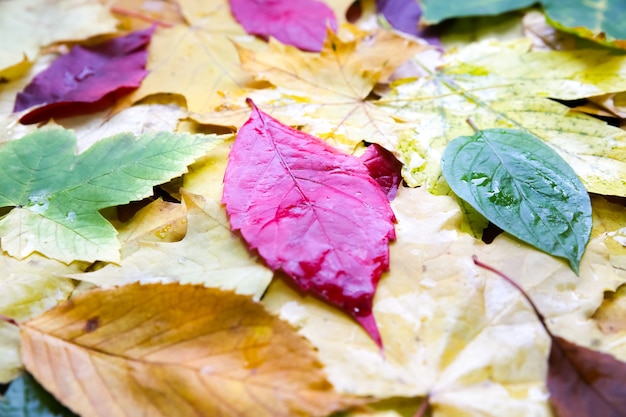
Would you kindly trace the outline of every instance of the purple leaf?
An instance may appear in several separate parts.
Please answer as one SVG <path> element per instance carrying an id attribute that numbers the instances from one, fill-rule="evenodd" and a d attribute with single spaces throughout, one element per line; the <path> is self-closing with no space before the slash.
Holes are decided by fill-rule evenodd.
<path id="1" fill-rule="evenodd" d="M 360 158 L 363 163 L 367 168 L 371 176 L 380 186 L 387 196 L 390 202 L 394 199 L 399 186 L 402 180 L 401 172 L 402 164 L 392 153 L 381 146 L 377 144 L 372 144 L 366 150 Z"/>
<path id="2" fill-rule="evenodd" d="M 66 54 L 54 61 L 50 67 L 36 76 L 16 98 L 14 113 L 35 106 L 40 106 L 21 117 L 20 123 L 31 124 L 46 120 L 51 117 L 61 117 L 92 112 L 107 107 L 118 97 L 138 87 L 147 73 L 145 69 L 147 54 L 146 48 L 150 41 L 154 27 L 122 36 L 92 47 L 75 46 Z"/>
<path id="3" fill-rule="evenodd" d="M 328 25 L 335 32 L 337 28 L 337 23 L 333 11 L 324 2 L 313 0 L 229 0 L 232 14 L 235 18 L 245 29 L 249 34 L 261 36 L 266 39 L 271 36 L 286 44 L 291 45 L 303 50 L 312 51 L 321 51 L 326 35 Z"/>
<path id="4" fill-rule="evenodd" d="M 224 181 L 223 202 L 230 217 L 231 228 L 240 232 L 251 248 L 256 249 L 272 270 L 282 269 L 303 291 L 309 291 L 352 315 L 381 347 L 382 343 L 372 312 L 372 300 L 381 274 L 389 268 L 389 240 L 395 239 L 394 216 L 386 196 L 359 159 L 336 150 L 318 138 L 286 126 L 259 110 L 249 101 L 253 107 L 251 117 L 240 129 L 230 154 Z"/>

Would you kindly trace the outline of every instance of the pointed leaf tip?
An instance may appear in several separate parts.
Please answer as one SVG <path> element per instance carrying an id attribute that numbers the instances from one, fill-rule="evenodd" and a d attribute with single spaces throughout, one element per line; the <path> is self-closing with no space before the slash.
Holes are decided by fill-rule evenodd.
<path id="1" fill-rule="evenodd" d="M 590 236 L 592 219 L 590 198 L 584 186 L 572 168 L 551 148 L 538 138 L 526 132 L 510 129 L 484 129 L 471 136 L 461 136 L 450 142 L 442 155 L 441 164 L 444 177 L 456 195 L 467 202 L 494 224 L 519 239 L 549 254 L 566 259 L 574 272 L 578 275 L 579 264 Z"/>
<path id="2" fill-rule="evenodd" d="M 381 274 L 389 268 L 389 240 L 395 239 L 394 216 L 386 196 L 358 158 L 340 152 L 317 138 L 284 125 L 255 107 L 252 101 L 247 101 L 254 108 L 250 118 L 240 129 L 230 154 L 224 181 L 223 202 L 229 215 L 232 229 L 239 230 L 252 249 L 256 249 L 273 270 L 283 269 L 302 289 L 316 295 L 347 312 L 360 322 L 380 346 L 380 337 L 371 313 L 373 295 Z"/>

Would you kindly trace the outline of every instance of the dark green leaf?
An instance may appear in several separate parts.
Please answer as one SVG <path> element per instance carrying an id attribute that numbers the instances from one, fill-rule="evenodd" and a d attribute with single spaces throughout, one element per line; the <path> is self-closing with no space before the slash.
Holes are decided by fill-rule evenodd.
<path id="1" fill-rule="evenodd" d="M 567 259 L 576 273 L 591 232 L 591 203 L 587 192 L 582 183 L 568 164 L 554 151 L 539 139 L 527 133 L 510 129 L 485 129 L 472 136 L 462 136 L 452 140 L 444 152 L 441 161 L 443 174 L 453 191 L 493 223 L 510 234 L 550 254 Z"/>
<path id="2" fill-rule="evenodd" d="M 3 399 L 0 403 L 0 416 L 5 417 L 77 417 L 75 414 L 66 408 L 55 399 L 51 394 L 44 390 L 30 374 L 24 374 L 12 382 Z"/>
<path id="3" fill-rule="evenodd" d="M 432 24 L 438 23 L 446 19 L 460 17 L 488 15 L 495 15 L 510 11 L 519 9 L 530 6 L 538 2 L 535 0 L 465 0 L 461 2 L 455 2 L 436 0 L 422 0 L 423 19 L 425 23 Z"/>

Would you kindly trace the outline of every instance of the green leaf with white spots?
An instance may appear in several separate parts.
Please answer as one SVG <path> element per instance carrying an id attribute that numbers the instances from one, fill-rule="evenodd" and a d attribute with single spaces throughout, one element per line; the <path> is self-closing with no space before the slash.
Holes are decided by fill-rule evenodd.
<path id="1" fill-rule="evenodd" d="M 577 273 L 580 261 L 590 236 L 592 223 L 590 198 L 582 183 L 568 164 L 555 152 L 538 138 L 521 131 L 510 129 L 484 129 L 471 136 L 461 136 L 450 142 L 443 154 L 441 162 L 443 174 L 455 194 L 468 203 L 494 224 L 514 236 L 549 254 L 568 260 L 573 271 Z"/>
<path id="2" fill-rule="evenodd" d="M 542 5 L 549 22 L 559 29 L 602 43 L 626 49 L 626 27 L 623 23 L 626 18 L 626 2 L 622 0 L 599 0 L 595 1 L 583 0 L 543 0 L 539 1 L 527 0 L 469 0 L 461 2 L 445 2 L 438 0 L 422 0 L 423 23 L 434 24 L 449 18 L 489 15 L 495 15 L 531 6 L 537 3 Z"/>
<path id="3" fill-rule="evenodd" d="M 186 167 L 217 144 L 218 140 L 213 136 L 178 134 L 165 132 L 147 133 L 135 138 L 134 134 L 124 133 L 99 141 L 80 155 L 76 155 L 76 138 L 71 131 L 60 129 L 41 129 L 18 140 L 6 143 L 0 149 L 0 169 L 4 178 L 0 183 L 0 207 L 11 207 L 11 211 L 0 220 L 0 240 L 3 250 L 21 260 L 35 251 L 66 263 L 76 260 L 92 262 L 96 260 L 118 262 L 120 244 L 116 237 L 116 229 L 97 211 L 103 208 L 123 204 L 152 195 L 153 187 L 186 172 Z"/>
<path id="4" fill-rule="evenodd" d="M 477 126 L 493 128 L 514 128 L 539 138 L 559 153 L 575 171 L 590 192 L 607 195 L 626 196 L 626 131 L 608 125 L 604 122 L 574 111 L 548 97 L 569 100 L 608 93 L 626 91 L 626 56 L 615 54 L 605 50 L 584 50 L 556 52 L 528 52 L 528 40 L 504 43 L 489 42 L 476 43 L 445 57 L 446 63 L 438 71 L 412 81 L 402 80 L 394 85 L 390 93 L 380 99 L 378 105 L 390 112 L 395 119 L 406 123 L 407 129 L 401 133 L 396 151 L 404 162 L 404 178 L 410 186 L 427 185 L 432 192 L 445 195 L 449 189 L 441 177 L 440 161 L 442 153 L 449 141 L 457 137 L 474 133 L 465 121 L 470 116 Z"/>

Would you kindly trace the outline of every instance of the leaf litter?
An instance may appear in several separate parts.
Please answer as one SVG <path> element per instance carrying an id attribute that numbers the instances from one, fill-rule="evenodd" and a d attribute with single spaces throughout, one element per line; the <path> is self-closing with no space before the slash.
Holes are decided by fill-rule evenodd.
<path id="1" fill-rule="evenodd" d="M 547 142 L 570 163 L 589 191 L 623 196 L 623 184 L 620 180 L 623 140 L 620 131 L 592 118 L 578 116 L 546 97 L 587 99 L 590 94 L 601 97 L 596 101 L 618 116 L 623 83 L 620 55 L 588 44 L 584 52 L 531 54 L 528 41 L 475 43 L 467 36 L 464 46 L 444 54 L 445 64 L 437 68 L 421 55 L 391 74 L 417 51 L 408 48 L 420 40 L 394 37 L 377 27 L 373 1 L 362 1 L 360 27 L 341 26 L 319 55 L 282 47 L 274 40 L 267 44 L 247 35 L 230 13 L 228 2 L 168 1 L 158 8 L 128 0 L 118 0 L 113 7 L 122 29 L 141 30 L 154 23 L 158 25 L 148 52 L 148 76 L 137 91 L 116 104 L 119 118 L 100 113 L 67 123 L 77 130 L 80 151 L 99 141 L 99 131 L 119 132 L 121 122 L 140 135 L 160 113 L 165 120 L 159 129 L 214 134 L 237 130 L 250 114 L 244 99 L 250 95 L 264 112 L 294 127 L 314 134 L 349 153 L 361 153 L 362 141 L 379 143 L 405 163 L 404 180 L 413 186 L 417 181 L 440 193 L 449 192 L 440 180 L 439 158 L 449 139 L 471 133 L 464 121 L 470 114 L 481 127 L 524 128 L 546 141 L 545 126 L 561 129 L 563 137 Z M 487 245 L 463 233 L 460 206 L 450 197 L 433 198 L 425 191 L 399 187 L 393 206 L 398 218 L 396 241 L 390 243 L 390 270 L 382 275 L 371 308 L 385 345 L 384 355 L 364 329 L 339 310 L 286 285 L 289 279 L 274 279 L 263 299 L 264 304 L 287 320 L 315 345 L 326 376 L 338 392 L 367 397 L 372 403 L 347 415 L 405 416 L 426 411 L 438 416 L 552 416 L 546 382 L 550 342 L 527 305 L 508 285 L 477 270 L 470 258 L 475 254 L 520 280 L 546 317 L 551 330 L 580 346 L 626 358 L 622 330 L 608 331 L 620 308 L 599 309 L 605 290 L 608 295 L 624 282 L 624 221 L 621 200 L 592 195 L 593 221 L 592 237 L 581 260 L 579 278 L 562 262 L 503 234 Z M 193 240 L 194 228 L 182 224 L 191 214 L 175 209 L 182 185 L 200 201 L 215 201 L 222 197 L 222 178 L 232 141 L 225 140 L 197 160 L 187 174 L 155 190 L 166 197 L 125 223 L 114 214 L 147 204 L 148 200 L 101 211 L 120 232 L 121 262 L 148 244 L 183 246 Z M 0 375 L 8 382 L 20 370 L 19 335 L 14 326 L 1 322 L 0 327 Z M 337 88 L 338 77 L 322 76 L 326 68 L 347 76 L 347 86 L 363 85 L 365 94 L 348 94 L 344 105 L 315 88 L 326 85 Z M 63 278 L 46 276 L 44 262 L 30 274 L 48 279 L 52 296 L 42 304 L 44 310 L 73 293 L 53 290 Z M 78 276 L 100 268 L 102 264 L 74 263 L 59 273 Z M 0 103 L 11 102 L 23 78 L 0 85 Z M 0 141 L 22 137 L 9 114 Z M 351 1 L 327 2 L 341 24 Z M 264 65 L 242 69 L 252 63 L 239 56 L 231 39 Z M 66 46 L 51 45 L 36 62 L 34 75 L 52 54 Z M 429 105 L 445 123 L 443 137 L 426 110 Z M 520 118 L 507 109 L 530 109 L 538 119 Z M 45 258 L 35 253 L 20 261 L 4 252 L 11 265 Z M 125 108 L 133 103 L 139 119 L 124 121 Z M 100 322 L 89 316 L 82 331 L 97 331 Z M 0 70 L 1 75 L 23 73 L 31 63 L 23 61 L 14 72 Z M 326 54 L 330 59 L 303 72 L 317 57 Z M 37 288 L 25 285 L 22 297 L 37 296 Z M 501 28 L 481 27 L 470 33 L 496 33 Z M 435 88 L 421 94 L 414 86 L 429 87 L 435 73 Z M 270 73 L 279 67 L 290 68 L 283 78 Z M 523 84 L 523 89 L 498 88 L 498 84 Z M 41 313 L 36 306 L 20 320 L 26 320 Z M 82 282 L 74 294 L 88 291 L 92 284 Z M 8 304 L 18 305 L 21 299 L 7 295 Z M 303 75 L 308 87 L 289 77 Z M 161 113 L 164 104 L 182 109 Z M 179 120 L 188 108 L 193 119 Z M 480 20 L 481 25 L 497 22 L 495 18 Z M 449 90 L 448 80 L 463 88 Z M 166 294 L 168 285 L 160 285 L 158 293 Z M 484 116 L 493 108 L 500 117 Z M 384 86 L 393 78 L 390 94 Z M 578 48 L 584 43 L 572 42 L 568 46 Z M 241 237 L 235 232 L 229 239 L 236 241 Z"/>

